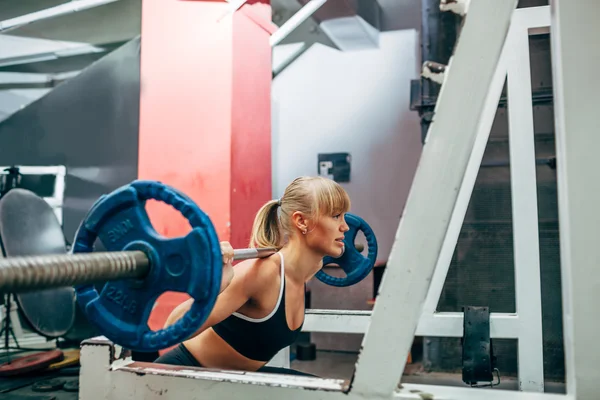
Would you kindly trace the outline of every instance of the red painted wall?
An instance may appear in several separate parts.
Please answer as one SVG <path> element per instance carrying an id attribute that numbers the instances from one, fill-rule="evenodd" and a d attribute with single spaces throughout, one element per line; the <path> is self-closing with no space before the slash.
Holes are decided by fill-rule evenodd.
<path id="1" fill-rule="evenodd" d="M 271 92 L 272 70 L 269 26 L 271 19 L 271 7 L 266 0 L 248 3 L 234 15 L 233 34 L 232 108 L 231 127 L 232 133 L 231 156 L 231 242 L 234 248 L 248 247 L 251 229 L 256 211 L 272 197 L 271 140 Z"/>
<path id="2" fill-rule="evenodd" d="M 221 240 L 230 240 L 235 247 L 246 247 L 255 213 L 271 196 L 270 111 L 271 54 L 268 32 L 241 11 L 223 18 L 230 8 L 227 3 L 210 1 L 153 0 L 143 2 L 142 13 L 141 84 L 139 149 L 139 179 L 158 180 L 173 186 L 190 196 L 210 217 Z M 172 237 L 186 234 L 190 228 L 185 220 L 168 207 L 153 203 L 148 205 L 148 212 L 155 228 L 161 234 Z M 160 329 L 172 309 L 188 296 L 169 293 L 158 300 L 148 323 L 152 329 Z M 252 1 L 244 7 L 252 7 L 254 18 L 258 14 L 270 21 L 270 5 L 261 1 Z"/>
<path id="3" fill-rule="evenodd" d="M 179 188 L 194 200 L 211 217 L 220 238 L 228 239 L 230 172 L 231 121 L 232 25 L 230 19 L 215 23 L 228 7 L 223 3 L 170 0 L 143 1 L 142 14 L 141 85 L 139 150 L 139 178 L 157 180 Z M 182 218 L 174 220 L 170 209 L 153 205 L 149 211 L 155 227 L 159 233 L 169 236 L 184 235 L 190 228 Z"/>

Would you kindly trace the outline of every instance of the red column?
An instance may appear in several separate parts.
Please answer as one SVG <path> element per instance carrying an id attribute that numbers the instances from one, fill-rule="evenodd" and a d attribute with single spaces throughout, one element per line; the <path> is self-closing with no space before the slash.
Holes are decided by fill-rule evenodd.
<path id="1" fill-rule="evenodd" d="M 274 32 L 277 27 L 271 23 L 271 8 L 268 0 L 260 1 L 250 1 L 235 14 L 233 20 L 233 53 L 231 139 L 231 236 L 230 240 L 235 249 L 248 246 L 252 224 L 257 210 L 272 197 L 271 140 L 271 87 L 272 73 L 271 50 L 269 43 L 270 34 Z"/>
<path id="2" fill-rule="evenodd" d="M 142 11 L 140 124 L 139 141 L 139 178 L 162 181 L 186 193 L 210 216 L 221 240 L 230 240 L 235 247 L 247 247 L 251 224 L 258 207 L 271 198 L 270 111 L 271 52 L 269 43 L 270 7 L 267 1 L 250 1 L 233 15 L 226 16 L 230 9 L 229 4 L 219 1 L 152 0 L 143 2 Z M 153 203 L 148 205 L 148 212 L 155 228 L 161 234 L 172 237 L 186 234 L 190 228 L 186 221 L 168 207 Z M 152 329 L 161 328 L 168 314 L 185 296 L 169 294 L 158 300 L 149 322 Z"/>

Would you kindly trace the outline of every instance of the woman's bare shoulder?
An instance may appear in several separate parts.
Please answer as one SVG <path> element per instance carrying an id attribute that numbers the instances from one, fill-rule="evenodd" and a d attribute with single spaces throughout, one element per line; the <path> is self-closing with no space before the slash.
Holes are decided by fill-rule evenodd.
<path id="1" fill-rule="evenodd" d="M 255 290 L 259 290 L 266 285 L 271 285 L 275 280 L 280 279 L 280 259 L 278 255 L 274 254 L 272 256 L 260 259 L 245 260 L 234 266 L 234 272 L 236 277 L 244 278 L 243 279 L 246 285 L 252 286 Z"/>

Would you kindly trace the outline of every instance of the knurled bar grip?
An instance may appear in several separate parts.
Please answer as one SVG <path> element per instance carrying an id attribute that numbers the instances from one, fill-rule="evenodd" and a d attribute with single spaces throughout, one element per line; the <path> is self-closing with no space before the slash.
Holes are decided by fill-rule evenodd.
<path id="1" fill-rule="evenodd" d="M 0 259 L 0 292 L 15 293 L 40 290 L 52 288 L 86 284 L 117 279 L 138 278 L 145 277 L 151 269 L 148 257 L 142 251 L 129 251 L 127 252 L 103 252 L 74 254 L 15 257 Z"/>
<path id="2" fill-rule="evenodd" d="M 238 249 L 234 250 L 234 260 L 242 260 L 256 258 L 264 258 L 269 256 L 277 252 L 277 248 L 250 248 L 246 249 Z"/>
<path id="3" fill-rule="evenodd" d="M 60 287 L 88 284 L 105 281 L 127 279 L 142 279 L 147 276 L 150 270 L 150 263 L 146 254 L 140 251 L 77 253 L 73 254 L 14 257 L 0 259 L 0 293 L 18 293 Z M 261 249 L 244 249 L 234 250 L 234 260 L 240 260 L 269 257 L 278 250 L 274 248 L 263 248 Z"/>

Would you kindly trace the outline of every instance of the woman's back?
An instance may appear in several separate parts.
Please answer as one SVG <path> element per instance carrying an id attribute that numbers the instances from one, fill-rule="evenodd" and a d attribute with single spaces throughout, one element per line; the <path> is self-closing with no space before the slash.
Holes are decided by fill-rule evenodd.
<path id="1" fill-rule="evenodd" d="M 235 312 L 194 338 L 185 342 L 186 347 L 202 366 L 251 370 L 257 370 L 269 361 L 279 350 L 292 344 L 300 332 L 304 319 L 304 283 L 299 285 L 285 277 L 285 260 L 282 253 L 277 253 L 268 259 L 251 261 L 236 267 L 236 278 L 240 273 L 243 281 L 250 282 L 248 286 L 254 286 L 253 294 L 247 302 Z"/>

